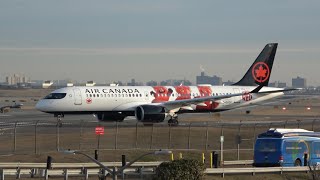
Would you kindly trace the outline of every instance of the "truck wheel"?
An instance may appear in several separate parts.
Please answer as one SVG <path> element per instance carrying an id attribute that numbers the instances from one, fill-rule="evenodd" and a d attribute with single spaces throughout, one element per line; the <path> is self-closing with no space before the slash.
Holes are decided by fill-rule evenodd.
<path id="1" fill-rule="evenodd" d="M 301 166 L 301 161 L 298 159 L 296 159 L 294 163 L 294 166 Z"/>

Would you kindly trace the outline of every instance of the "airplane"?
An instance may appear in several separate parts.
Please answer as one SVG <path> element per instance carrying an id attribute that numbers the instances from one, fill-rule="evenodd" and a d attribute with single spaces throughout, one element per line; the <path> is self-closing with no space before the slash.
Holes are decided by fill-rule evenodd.
<path id="1" fill-rule="evenodd" d="M 288 89 L 267 87 L 269 80 L 278 44 L 272 43 L 266 45 L 254 62 L 240 81 L 230 86 L 211 86 L 206 85 L 188 86 L 181 85 L 177 86 L 108 86 L 86 87 L 80 86 L 60 88 L 54 91 L 39 101 L 36 105 L 36 109 L 48 113 L 54 114 L 60 124 L 65 114 L 94 114 L 97 119 L 101 121 L 122 121 L 129 116 L 134 116 L 139 121 L 145 124 L 162 122 L 167 119 L 169 124 L 178 125 L 178 114 L 185 113 L 210 112 L 219 112 L 252 105 L 283 95 L 285 91 L 296 90 L 294 89 Z"/>
<path id="2" fill-rule="evenodd" d="M 11 109 L 15 108 L 19 109 L 24 105 L 20 103 L 14 103 L 13 105 L 9 105 L 0 107 L 0 113 L 5 113 L 6 108 L 7 109 Z"/>

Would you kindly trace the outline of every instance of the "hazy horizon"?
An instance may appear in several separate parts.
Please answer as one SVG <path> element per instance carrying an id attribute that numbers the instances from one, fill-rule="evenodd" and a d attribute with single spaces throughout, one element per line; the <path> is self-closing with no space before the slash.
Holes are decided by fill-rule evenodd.
<path id="1" fill-rule="evenodd" d="M 307 79 L 307 85 L 320 86 L 319 74 L 320 40 L 320 24 L 318 20 L 320 16 L 320 1 L 249 1 L 233 2 L 205 0 L 200 2 L 190 1 L 162 1 L 156 2 L 144 0 L 130 1 L 57 1 L 13 0 L 0 2 L 0 78 L 15 73 L 21 73 L 33 79 L 52 80 L 70 79 L 80 81 L 94 80 L 101 83 L 117 81 L 128 82 L 134 77 L 137 81 L 145 82 L 151 80 L 159 81 L 169 79 L 186 79 L 195 82 L 195 77 L 201 73 L 200 66 L 205 69 L 206 74 L 220 76 L 225 80 L 238 81 L 244 74 L 266 44 L 274 42 L 279 43 L 270 82 L 278 81 L 285 82 L 290 85 L 292 78 L 299 76 Z"/>

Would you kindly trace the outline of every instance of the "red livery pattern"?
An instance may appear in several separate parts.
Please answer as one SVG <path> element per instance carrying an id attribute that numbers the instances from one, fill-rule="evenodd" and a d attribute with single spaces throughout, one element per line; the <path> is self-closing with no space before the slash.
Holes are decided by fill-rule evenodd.
<path id="1" fill-rule="evenodd" d="M 199 97 L 213 96 L 212 95 L 212 91 L 211 87 L 207 86 L 198 86 L 199 94 L 198 98 Z M 207 101 L 203 103 L 207 105 L 205 106 L 196 106 L 196 110 L 206 110 L 215 109 L 218 105 L 218 103 L 210 101 Z"/>
<path id="2" fill-rule="evenodd" d="M 167 87 L 163 86 L 155 86 L 153 87 L 154 91 L 151 91 L 150 94 L 155 98 L 152 102 L 152 103 L 156 103 L 168 101 L 170 97 L 173 92 L 174 91 L 170 88 L 168 89 Z"/>
<path id="3" fill-rule="evenodd" d="M 252 96 L 248 91 L 244 91 L 246 92 L 243 92 L 242 98 L 244 101 L 248 101 L 252 100 Z"/>
<path id="4" fill-rule="evenodd" d="M 177 100 L 187 99 L 191 99 L 191 90 L 189 86 L 176 86 L 175 89 L 178 95 L 176 99 Z"/>

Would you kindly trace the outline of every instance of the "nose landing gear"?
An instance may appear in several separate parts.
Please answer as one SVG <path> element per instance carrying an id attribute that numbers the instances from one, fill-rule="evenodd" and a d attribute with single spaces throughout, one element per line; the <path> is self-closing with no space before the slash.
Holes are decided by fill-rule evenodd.
<path id="1" fill-rule="evenodd" d="M 53 116 L 57 118 L 57 125 L 58 127 L 62 127 L 62 120 L 64 116 L 64 114 L 56 114 Z"/>

